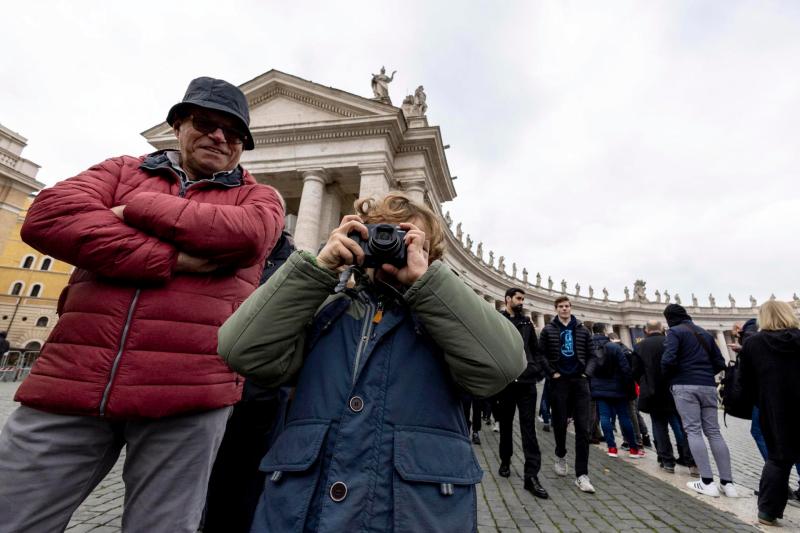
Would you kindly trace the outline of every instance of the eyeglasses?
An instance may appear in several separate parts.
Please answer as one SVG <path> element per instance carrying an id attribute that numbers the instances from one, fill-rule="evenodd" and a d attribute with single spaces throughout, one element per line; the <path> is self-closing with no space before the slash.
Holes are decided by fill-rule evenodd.
<path id="1" fill-rule="evenodd" d="M 204 134 L 210 134 L 214 132 L 218 129 L 221 129 L 227 143 L 234 145 L 242 144 L 247 137 L 246 134 L 234 128 L 223 126 L 212 120 L 206 117 L 192 115 L 191 120 L 194 128 Z"/>

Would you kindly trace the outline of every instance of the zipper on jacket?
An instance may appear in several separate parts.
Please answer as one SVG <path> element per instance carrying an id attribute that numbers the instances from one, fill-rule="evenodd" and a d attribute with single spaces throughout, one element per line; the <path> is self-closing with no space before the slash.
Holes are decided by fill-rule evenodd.
<path id="1" fill-rule="evenodd" d="M 131 302 L 123 329 L 121 337 L 118 351 L 113 362 L 111 372 L 103 394 L 99 409 L 100 416 L 105 416 L 105 411 L 112 384 L 119 366 L 119 365 L 129 331 L 134 310 L 140 293 L 140 289 L 137 289 Z"/>
<path id="2" fill-rule="evenodd" d="M 361 356 L 368 343 L 374 324 L 373 317 L 376 311 L 371 301 L 365 296 L 365 302 L 367 306 L 367 310 L 365 314 L 364 321 L 362 325 L 361 336 L 354 360 L 353 377 L 352 384 L 355 385 L 357 375 Z"/>

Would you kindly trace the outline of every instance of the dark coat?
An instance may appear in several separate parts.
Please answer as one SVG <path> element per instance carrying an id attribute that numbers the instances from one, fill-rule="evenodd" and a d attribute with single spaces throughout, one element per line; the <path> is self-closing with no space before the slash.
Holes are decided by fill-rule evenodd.
<path id="1" fill-rule="evenodd" d="M 800 427 L 798 413 L 800 402 L 800 330 L 796 329 L 774 331 L 762 331 L 747 339 L 739 355 L 740 368 L 739 376 L 743 394 L 759 407 L 759 420 L 767 446 L 770 459 L 795 463 L 800 462 Z"/>
<path id="2" fill-rule="evenodd" d="M 545 377 L 541 362 L 538 353 L 538 345 L 537 338 L 534 326 L 529 318 L 525 316 L 516 315 L 512 318 L 506 310 L 500 312 L 514 324 L 522 336 L 527 362 L 527 366 L 524 372 L 516 380 L 521 383 L 534 384 Z"/>
<path id="3" fill-rule="evenodd" d="M 590 377 L 591 395 L 593 399 L 624 400 L 628 398 L 632 378 L 631 369 L 625 352 L 619 344 L 610 342 L 608 337 L 603 335 L 593 335 L 592 340 L 595 347 L 604 349 L 606 361 L 602 369 L 595 367 L 598 361 L 597 357 L 592 357 L 587 368 L 587 373 Z"/>
<path id="4" fill-rule="evenodd" d="M 649 335 L 636 345 L 633 354 L 632 365 L 633 377 L 640 385 L 639 406 L 639 411 L 656 414 L 672 414 L 677 412 L 672 395 L 669 390 L 669 384 L 662 374 L 661 363 L 666 338 L 664 334 L 659 333 Z"/>
<path id="5" fill-rule="evenodd" d="M 664 352 L 661 361 L 662 372 L 671 385 L 677 384 L 688 385 L 716 386 L 715 375 L 724 370 L 726 363 L 712 335 L 689 320 L 685 320 L 677 325 L 671 326 L 667 333 Z M 704 338 L 705 342 L 699 340 L 695 332 Z"/>
<path id="6" fill-rule="evenodd" d="M 7 352 L 10 348 L 10 344 L 8 340 L 7 340 L 5 336 L 0 336 L 0 355 L 1 355 Z"/>
<path id="7" fill-rule="evenodd" d="M 556 321 L 560 320 L 556 315 L 550 323 L 546 324 L 539 336 L 539 350 L 541 355 L 540 359 L 543 366 L 548 377 L 552 377 L 554 373 L 558 372 L 558 365 L 561 354 L 561 346 L 560 329 Z M 574 334 L 574 351 L 579 363 L 579 374 L 584 373 L 589 359 L 593 357 L 591 334 L 587 328 L 579 321 L 577 321 Z"/>

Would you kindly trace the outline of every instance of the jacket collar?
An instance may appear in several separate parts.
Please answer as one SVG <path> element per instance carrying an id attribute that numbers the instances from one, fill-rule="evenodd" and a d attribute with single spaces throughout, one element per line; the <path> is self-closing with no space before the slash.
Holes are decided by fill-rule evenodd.
<path id="1" fill-rule="evenodd" d="M 175 150 L 161 150 L 152 153 L 146 156 L 140 166 L 141 169 L 157 172 L 165 170 L 169 170 L 178 174 L 182 180 L 187 180 L 188 178 L 185 172 L 180 166 L 180 160 L 179 153 Z M 230 187 L 240 186 L 244 184 L 244 172 L 241 166 L 237 165 L 234 169 L 227 171 L 221 171 L 202 181 L 206 181 L 216 183 Z"/>

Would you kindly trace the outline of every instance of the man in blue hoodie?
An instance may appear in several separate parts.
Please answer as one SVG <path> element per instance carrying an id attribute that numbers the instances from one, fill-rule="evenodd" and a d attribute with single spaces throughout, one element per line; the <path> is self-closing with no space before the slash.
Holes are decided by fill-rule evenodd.
<path id="1" fill-rule="evenodd" d="M 589 438 L 591 397 L 588 380 L 585 371 L 590 360 L 594 357 L 592 348 L 591 333 L 571 312 L 571 303 L 568 297 L 562 295 L 553 302 L 558 315 L 544 327 L 540 335 L 539 344 L 543 367 L 550 380 L 550 402 L 552 410 L 552 424 L 556 447 L 556 459 L 554 468 L 557 475 L 566 476 L 567 472 L 566 451 L 566 438 L 567 420 L 571 413 L 574 421 L 576 454 L 575 463 L 576 484 L 581 491 L 589 493 L 596 492 L 588 477 Z"/>

